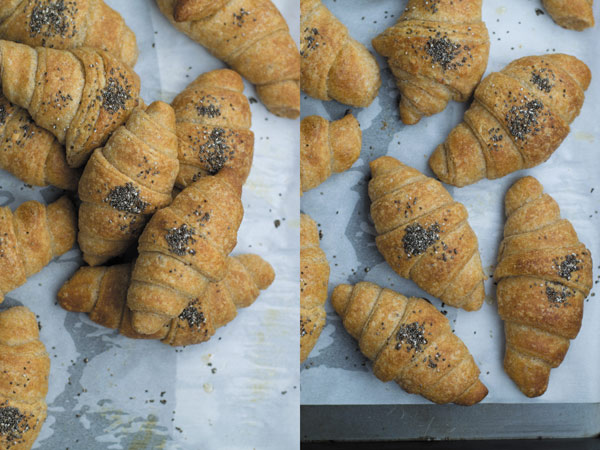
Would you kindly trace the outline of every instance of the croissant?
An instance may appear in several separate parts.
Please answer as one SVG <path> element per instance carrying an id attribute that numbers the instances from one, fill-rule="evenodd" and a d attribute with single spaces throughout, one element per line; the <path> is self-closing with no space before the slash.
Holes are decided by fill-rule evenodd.
<path id="1" fill-rule="evenodd" d="M 407 7 L 397 23 L 372 40 L 373 46 L 378 53 L 387 58 L 391 70 L 396 79 L 401 94 L 400 107 L 400 117 L 403 123 L 411 125 L 418 123 L 423 116 L 430 116 L 444 110 L 450 100 L 465 102 L 470 97 L 486 69 L 489 53 L 490 44 L 488 31 L 482 19 L 482 0 L 437 0 L 433 1 L 409 0 Z"/>
<path id="2" fill-rule="evenodd" d="M 579 239 L 570 222 L 561 218 L 559 207 L 552 197 L 543 193 L 543 187 L 534 177 L 526 177 L 517 181 L 508 191 L 505 198 L 506 222 L 494 277 L 497 282 L 498 311 L 505 324 L 506 347 L 504 369 L 527 397 L 541 396 L 547 389 L 551 368 L 558 367 L 564 358 L 569 347 L 570 340 L 576 337 L 581 326 L 584 301 L 592 288 L 592 264 L 591 253 Z"/>
<path id="3" fill-rule="evenodd" d="M 2 2 L 0 9 L 0 38 L 25 44 L 36 47 L 40 46 L 59 49 L 71 49 L 84 46 L 108 51 L 130 66 L 134 66 L 137 60 L 138 54 L 135 35 L 125 22 L 120 14 L 105 4 L 103 0 L 79 0 L 75 1 L 53 0 L 11 0 Z"/>
<path id="4" fill-rule="evenodd" d="M 384 156 L 370 163 L 372 178 L 369 184 L 369 196 L 372 202 L 370 211 L 378 234 L 376 241 L 377 248 L 394 271 L 404 278 L 409 278 L 424 290 L 449 305 L 471 311 L 479 309 L 485 296 L 484 283 L 485 276 L 482 269 L 477 239 L 467 220 L 468 216 L 467 210 L 461 203 L 455 202 L 442 184 L 391 157 Z"/>
<path id="5" fill-rule="evenodd" d="M 373 362 L 373 372 L 378 379 L 385 382 L 393 380 L 409 393 L 418 394 L 437 404 L 453 403 L 465 406 L 470 406 L 479 402 L 487 395 L 488 390 L 479 379 L 480 372 L 464 343 L 452 332 L 448 319 L 426 300 L 414 297 L 408 298 L 401 294 L 365 281 L 354 285 L 340 284 L 334 289 L 331 300 L 334 308 L 340 316 L 347 331 L 358 341 L 361 352 Z"/>
<path id="6" fill-rule="evenodd" d="M 258 96 L 269 111 L 279 116 L 290 118 L 298 118 L 300 110 L 300 97 L 299 86 L 300 68 L 298 51 L 290 35 L 288 27 L 281 14 L 270 0 L 235 0 L 231 1 L 183 0 L 156 0 L 160 10 L 176 28 L 203 46 L 256 86 Z"/>
<path id="7" fill-rule="evenodd" d="M 301 364 L 307 358 L 315 345 L 325 325 L 326 319 L 324 304 L 327 298 L 327 292 L 330 268 L 324 252 L 319 246 L 319 236 L 316 224 L 307 214 L 301 214 L 300 241 L 301 246 L 300 251 L 300 359 Z"/>
<path id="8" fill-rule="evenodd" d="M 301 16 L 300 24 L 301 34 L 300 52 L 301 58 L 301 89 L 309 95 L 320 100 L 335 100 L 341 103 L 357 107 L 368 107 L 377 96 L 381 83 L 379 68 L 375 59 L 364 46 L 350 36 L 347 28 L 318 0 L 300 0 Z"/>
<path id="9" fill-rule="evenodd" d="M 484 178 L 495 179 L 521 169 L 534 167 L 546 161 L 560 145 L 569 132 L 569 125 L 580 112 L 584 99 L 584 92 L 590 84 L 591 74 L 587 66 L 575 57 L 561 54 L 520 58 L 508 65 L 500 72 L 495 72 L 486 77 L 477 88 L 474 101 L 465 114 L 464 121 L 451 131 L 446 141 L 436 148 L 429 161 L 430 167 L 440 180 L 449 184 L 462 187 Z"/>
<path id="10" fill-rule="evenodd" d="M 75 242 L 76 222 L 74 207 L 68 198 L 63 196 L 58 200 L 47 206 L 35 201 L 29 201 L 22 204 L 13 212 L 7 207 L 0 207 L 0 304 L 4 299 L 4 295 L 10 291 L 24 284 L 27 278 L 38 272 L 49 263 L 52 259 L 65 253 L 72 248 Z"/>
<path id="11" fill-rule="evenodd" d="M 573 30 L 582 31 L 595 25 L 593 13 L 593 0 L 542 0 L 543 5 L 554 21 L 559 25 L 564 28 Z"/>
<path id="12" fill-rule="evenodd" d="M 10 308 L 0 312 L 0 376 L 0 448 L 14 450 L 29 450 L 37 438 L 46 419 L 47 407 L 45 399 L 48 389 L 48 381 L 50 366 L 50 359 L 43 344 L 39 339 L 38 323 L 34 314 L 24 306 Z"/>
<path id="13" fill-rule="evenodd" d="M 191 301 L 202 296 L 209 283 L 219 281 L 225 277 L 227 270 L 227 256 L 237 243 L 237 232 L 243 216 L 243 209 L 241 201 L 241 187 L 236 184 L 238 176 L 226 167 L 214 176 L 203 177 L 182 191 L 169 206 L 158 211 L 153 215 L 140 237 L 138 245 L 139 256 L 135 264 L 127 297 L 127 305 L 132 311 L 131 323 L 135 331 L 142 334 L 154 334 L 172 319 L 178 316 Z"/>
<path id="14" fill-rule="evenodd" d="M 254 134 L 250 129 L 251 123 L 251 114 L 248 100 L 243 94 L 244 85 L 242 79 L 236 72 L 226 69 L 221 69 L 202 74 L 182 91 L 172 102 L 177 121 L 177 134 L 179 138 L 179 154 L 180 167 L 176 183 L 180 187 L 186 187 L 202 176 L 213 175 L 225 167 L 230 167 L 238 176 L 240 185 L 246 181 L 251 168 L 253 156 Z"/>
<path id="15" fill-rule="evenodd" d="M 112 257 L 122 254 L 130 245 L 136 241 L 149 217 L 158 209 L 167 206 L 172 200 L 171 194 L 179 166 L 177 155 L 178 140 L 175 131 L 175 117 L 173 109 L 167 103 L 155 102 L 145 109 L 139 107 L 131 114 L 126 124 L 113 133 L 105 146 L 94 151 L 87 164 L 80 181 L 78 194 L 82 202 L 79 209 L 79 229 L 78 240 L 85 261 L 91 265 L 101 264 Z"/>
<path id="16" fill-rule="evenodd" d="M 104 144 L 110 134 L 126 121 L 133 108 L 137 106 L 140 86 L 139 77 L 127 66 L 105 51 L 83 48 L 70 51 L 50 49 L 39 47 L 35 49 L 26 45 L 0 40 L 0 64 L 2 91 L 9 101 L 28 110 L 37 125 L 51 132 L 66 149 L 67 162 L 72 167 L 78 167 L 84 164 L 91 151 Z"/>
<path id="17" fill-rule="evenodd" d="M 77 171 L 68 167 L 65 156 L 65 151 L 52 134 L 36 125 L 25 110 L 11 103 L 0 94 L 0 167 L 14 175 L 28 184 L 39 186 L 45 186 L 51 184 L 62 189 L 71 190 L 76 190 L 79 176 Z"/>
<path id="18" fill-rule="evenodd" d="M 223 326 L 235 318 L 238 309 L 250 306 L 262 291 L 271 285 L 275 275 L 270 264 L 257 255 L 247 254 L 227 258 L 227 276 L 218 283 L 210 283 L 204 296 L 195 299 L 187 305 L 180 315 L 166 324 L 157 332 L 151 335 L 147 335 L 136 333 L 131 324 L 131 312 L 126 305 L 127 288 L 130 282 L 132 265 L 125 264 L 108 267 L 82 267 L 63 285 L 58 294 L 59 305 L 69 311 L 88 313 L 91 320 L 105 327 L 116 329 L 127 337 L 141 339 L 160 339 L 163 343 L 175 346 L 192 345 L 207 341 L 219 327 Z"/>
<path id="19" fill-rule="evenodd" d="M 358 121 L 350 113 L 341 119 L 331 122 L 319 116 L 314 115 L 306 117 L 301 121 L 300 134 L 300 174 L 302 191 L 306 191 L 316 187 L 330 177 L 333 172 L 339 173 L 349 169 L 360 156 L 362 141 L 362 135 Z"/>

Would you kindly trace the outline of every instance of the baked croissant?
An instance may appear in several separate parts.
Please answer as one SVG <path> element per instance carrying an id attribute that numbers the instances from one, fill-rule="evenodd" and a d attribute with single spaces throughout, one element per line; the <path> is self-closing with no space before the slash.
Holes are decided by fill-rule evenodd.
<path id="1" fill-rule="evenodd" d="M 465 114 L 464 121 L 451 131 L 446 141 L 436 148 L 429 161 L 430 166 L 439 179 L 446 183 L 461 187 L 475 182 L 483 178 L 496 179 L 514 171 L 539 165 L 550 157 L 569 133 L 569 125 L 580 112 L 584 99 L 584 92 L 591 82 L 591 72 L 583 62 L 572 56 L 561 54 L 524 57 L 512 62 L 501 71 L 488 75 L 476 89 L 474 101 Z"/>
<path id="2" fill-rule="evenodd" d="M 301 214 L 300 239 L 300 333 L 300 363 L 306 360 L 316 343 L 326 322 L 326 315 L 324 304 L 327 298 L 327 292 L 330 269 L 325 253 L 319 246 L 319 236 L 316 224 L 307 214 Z"/>
<path id="3" fill-rule="evenodd" d="M 237 175 L 226 167 L 214 176 L 203 177 L 182 191 L 169 206 L 158 211 L 154 214 L 140 237 L 138 247 L 139 254 L 134 267 L 126 303 L 132 312 L 131 322 L 135 331 L 142 334 L 152 334 L 158 332 L 161 327 L 180 314 L 188 304 L 196 298 L 202 297 L 209 283 L 220 281 L 227 273 L 227 256 L 235 247 L 237 240 L 237 232 L 243 216 L 243 209 L 241 201 L 241 187 L 237 184 Z"/>
<path id="4" fill-rule="evenodd" d="M 52 259 L 65 253 L 72 248 L 75 242 L 76 226 L 76 220 L 74 208 L 70 200 L 64 196 L 47 206 L 35 201 L 29 201 L 22 204 L 13 212 L 7 207 L 0 207 L 0 304 L 4 299 L 4 295 L 10 291 L 24 284 L 27 278 L 38 272 L 49 263 Z"/>
<path id="5" fill-rule="evenodd" d="M 131 312 L 126 305 L 126 296 L 131 274 L 131 265 L 127 264 L 105 267 L 82 267 L 63 285 L 58 294 L 59 305 L 70 311 L 88 313 L 91 320 L 105 327 L 116 329 L 127 337 L 141 339 L 161 339 L 163 343 L 175 346 L 193 345 L 209 340 L 217 328 L 223 326 L 235 318 L 238 309 L 250 306 L 262 291 L 271 285 L 275 275 L 270 264 L 257 255 L 248 254 L 227 258 L 227 276 L 219 283 L 210 283 L 204 295 L 191 301 L 180 315 L 163 326 L 156 334 L 148 335 L 136 333 L 131 324 Z"/>
<path id="6" fill-rule="evenodd" d="M 36 124 L 54 134 L 60 143 L 65 145 L 68 165 L 78 167 L 84 164 L 92 150 L 104 144 L 110 134 L 126 121 L 133 108 L 137 106 L 140 86 L 139 77 L 126 65 L 105 51 L 83 48 L 75 49 L 71 51 L 50 49 L 39 47 L 35 49 L 26 45 L 0 40 L 0 64 L 2 91 L 9 101 L 28 110 Z"/>
<path id="7" fill-rule="evenodd" d="M 542 0 L 543 5 L 554 21 L 563 28 L 580 31 L 594 26 L 593 5 L 593 0 Z"/>
<path id="8" fill-rule="evenodd" d="M 335 100 L 341 103 L 357 107 L 368 107 L 377 95 L 381 82 L 378 65 L 375 59 L 364 46 L 350 36 L 347 28 L 318 0 L 300 0 L 301 16 L 300 27 L 301 33 L 300 51 L 301 59 L 301 89 L 309 95 L 320 100 Z"/>
<path id="9" fill-rule="evenodd" d="M 358 341 L 361 352 L 373 362 L 373 372 L 378 379 L 385 382 L 393 380 L 409 393 L 421 395 L 431 401 L 439 404 L 452 403 L 465 406 L 470 406 L 479 402 L 487 395 L 488 390 L 479 379 L 480 372 L 464 343 L 452 332 L 448 319 L 426 300 L 414 297 L 408 298 L 401 294 L 365 281 L 354 285 L 340 284 L 334 289 L 331 300 L 334 308 L 340 316 L 347 331 Z"/>
<path id="10" fill-rule="evenodd" d="M 256 86 L 258 96 L 269 111 L 279 116 L 290 118 L 298 118 L 300 110 L 300 97 L 299 86 L 300 68 L 298 51 L 289 33 L 288 27 L 281 14 L 270 0 L 235 0 L 231 1 L 183 0 L 157 0 L 160 10 L 176 28 L 203 46 Z"/>
<path id="11" fill-rule="evenodd" d="M 0 390 L 0 448 L 14 450 L 29 450 L 37 438 L 46 419 L 47 407 L 45 399 L 48 389 L 48 380 L 50 368 L 50 359 L 43 344 L 39 339 L 38 323 L 34 314 L 24 306 L 10 308 L 0 312 Z"/>
<path id="12" fill-rule="evenodd" d="M 401 94 L 400 107 L 400 117 L 403 123 L 411 125 L 418 123 L 423 116 L 430 116 L 444 110 L 450 100 L 465 102 L 470 97 L 486 69 L 489 53 L 490 44 L 488 31 L 482 19 L 482 0 L 437 0 L 433 1 L 409 0 L 407 7 L 397 23 L 371 41 L 376 51 L 387 58 L 391 70 L 396 79 Z"/>
<path id="13" fill-rule="evenodd" d="M 479 309 L 485 296 L 484 287 L 485 276 L 482 269 L 477 239 L 467 220 L 468 212 L 461 203 L 455 202 L 440 182 L 423 174 L 391 157 L 384 156 L 370 163 L 372 178 L 369 184 L 369 196 L 372 202 L 370 210 L 378 235 L 376 239 L 377 248 L 394 271 L 404 278 L 409 278 L 424 290 L 449 305 L 471 311 Z"/>
<path id="14" fill-rule="evenodd" d="M 251 123 L 251 114 L 248 100 L 243 94 L 244 85 L 242 79 L 236 72 L 226 69 L 220 69 L 202 74 L 182 91 L 172 102 L 177 121 L 177 134 L 179 138 L 179 155 L 180 167 L 176 183 L 180 187 L 186 187 L 202 176 L 213 175 L 225 167 L 229 167 L 237 173 L 240 185 L 246 181 L 251 168 L 253 156 L 254 134 L 250 129 Z"/>
<path id="15" fill-rule="evenodd" d="M 62 189 L 71 190 L 76 190 L 79 177 L 79 173 L 75 170 L 68 167 L 65 156 L 65 151 L 52 134 L 36 125 L 25 110 L 9 102 L 5 97 L 0 94 L 0 168 L 9 172 L 30 185 L 42 186 L 53 185 Z"/>
<path id="16" fill-rule="evenodd" d="M 108 51 L 130 66 L 135 65 L 138 55 L 135 35 L 125 22 L 120 14 L 105 4 L 103 0 L 9 0 L 1 2 L 0 11 L 0 38 L 29 45 L 60 49 L 71 49 L 85 46 Z"/>
<path id="17" fill-rule="evenodd" d="M 110 138 L 104 147 L 94 151 L 87 164 L 80 181 L 78 194 L 82 202 L 79 209 L 79 229 L 78 240 L 85 261 L 91 265 L 99 265 L 111 258 L 121 254 L 137 239 L 150 216 L 157 210 L 170 204 L 172 200 L 171 194 L 179 166 L 177 155 L 178 141 L 175 131 L 175 113 L 167 103 L 155 102 L 148 107 L 135 109 L 124 126 L 120 127 Z"/>
<path id="18" fill-rule="evenodd" d="M 303 192 L 316 187 L 330 177 L 333 172 L 338 173 L 349 169 L 360 156 L 362 144 L 362 134 L 359 123 L 351 113 L 341 119 L 331 122 L 319 116 L 313 115 L 302 119 L 300 129 L 300 166 L 301 188 Z"/>
<path id="19" fill-rule="evenodd" d="M 576 337 L 581 326 L 584 301 L 592 288 L 592 264 L 591 253 L 579 239 L 570 222 L 561 218 L 559 207 L 552 197 L 543 193 L 543 187 L 534 177 L 526 177 L 519 180 L 508 190 L 505 199 L 506 222 L 494 277 L 497 282 L 498 311 L 505 324 L 506 348 L 504 362 L 504 369 L 527 397 L 541 396 L 547 389 L 551 368 L 558 367 L 563 360 L 569 347 L 570 340 Z"/>

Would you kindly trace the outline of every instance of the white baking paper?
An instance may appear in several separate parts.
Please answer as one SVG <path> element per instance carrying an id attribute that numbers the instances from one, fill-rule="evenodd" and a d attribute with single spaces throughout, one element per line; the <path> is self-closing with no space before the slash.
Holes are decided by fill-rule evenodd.
<path id="1" fill-rule="evenodd" d="M 305 194 L 302 200 L 302 209 L 317 221 L 323 234 L 321 245 L 327 255 L 331 268 L 329 292 L 338 284 L 370 281 L 409 295 L 424 296 L 446 312 L 453 329 L 469 348 L 481 370 L 481 379 L 489 388 L 488 403 L 526 403 L 600 402 L 600 342 L 597 325 L 600 319 L 596 283 L 586 303 L 582 328 L 561 366 L 552 370 L 548 391 L 537 399 L 527 399 L 503 371 L 504 339 L 502 323 L 497 314 L 494 283 L 491 279 L 486 283 L 487 299 L 480 311 L 468 312 L 445 306 L 410 282 L 397 276 L 382 259 L 375 246 L 375 232 L 369 212 L 367 185 L 370 175 L 368 163 L 379 156 L 391 155 L 433 177 L 427 161 L 434 148 L 444 141 L 449 131 L 461 121 L 467 105 L 451 102 L 446 110 L 413 126 L 405 126 L 400 122 L 397 108 L 399 94 L 385 60 L 377 54 L 382 73 L 383 83 L 378 97 L 368 109 L 351 109 L 359 121 L 364 134 L 361 157 L 349 171 L 332 177 L 322 185 Z M 600 256 L 600 189 L 598 144 L 600 140 L 600 65 L 598 50 L 600 27 L 581 32 L 565 30 L 554 23 L 548 14 L 540 14 L 541 0 L 485 0 L 483 4 L 483 16 L 490 33 L 491 49 L 487 73 L 499 70 L 514 59 L 528 55 L 558 52 L 574 54 L 589 65 L 594 77 L 580 115 L 572 124 L 571 133 L 549 161 L 535 168 L 518 172 L 498 180 L 484 180 L 464 188 L 447 187 L 455 199 L 467 207 L 471 226 L 477 234 L 485 274 L 492 275 L 504 224 L 503 200 L 506 190 L 519 178 L 526 175 L 535 176 L 560 205 L 563 217 L 569 219 L 595 259 L 594 278 L 598 283 Z M 393 382 L 383 384 L 371 373 L 371 364 L 362 356 L 355 341 L 345 331 L 338 316 L 327 301 L 327 324 L 311 356 L 301 368 L 302 404 L 415 404 L 428 402 L 419 396 L 407 394 Z M 324 0 L 325 5 L 348 26 L 351 35 L 375 53 L 370 43 L 373 38 L 395 23 L 406 5 L 406 1 L 390 0 L 360 0 L 346 1 Z M 303 96 L 302 116 L 318 114 L 330 119 L 340 119 L 348 107 L 334 102 L 322 102 Z M 600 15 L 596 4 L 596 18 Z"/>
<path id="2" fill-rule="evenodd" d="M 49 352 L 52 364 L 48 397 L 49 414 L 35 448 L 108 449 L 208 449 L 295 448 L 299 447 L 298 298 L 299 165 L 298 161 L 299 121 L 279 118 L 267 112 L 260 102 L 251 106 L 255 146 L 254 165 L 242 195 L 245 214 L 234 253 L 254 252 L 267 259 L 275 269 L 276 280 L 251 307 L 241 310 L 234 321 L 219 330 L 208 343 L 177 350 L 159 342 L 129 340 L 90 321 L 85 314 L 68 313 L 57 306 L 55 296 L 62 283 L 71 276 L 82 263 L 80 251 L 74 248 L 28 280 L 27 284 L 9 294 L 0 309 L 23 303 L 36 313 L 42 326 L 41 337 Z M 223 63 L 172 27 L 151 0 L 107 0 L 108 4 L 119 11 L 136 34 L 141 55 L 135 69 L 142 79 L 142 96 L 148 104 L 155 100 L 169 101 L 202 72 L 224 67 Z M 31 198 L 48 204 L 61 194 L 54 188 L 31 188 L 4 172 L 0 172 L 0 204 L 14 208 Z M 296 0 L 274 0 L 290 25 L 294 39 L 298 39 L 299 8 Z M 257 98 L 254 88 L 246 82 L 246 96 Z"/>

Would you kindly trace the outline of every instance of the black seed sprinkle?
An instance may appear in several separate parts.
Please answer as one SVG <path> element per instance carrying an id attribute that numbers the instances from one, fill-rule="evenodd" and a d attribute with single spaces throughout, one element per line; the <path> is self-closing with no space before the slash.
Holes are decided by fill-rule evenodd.
<path id="1" fill-rule="evenodd" d="M 59 35 L 63 37 L 67 36 L 70 27 L 73 26 L 71 36 L 75 36 L 76 28 L 73 22 L 73 17 L 77 11 L 76 2 L 68 2 L 65 4 L 64 0 L 46 0 L 44 1 L 37 1 L 32 9 L 29 25 L 30 36 L 35 37 L 36 35 L 41 34 L 46 37 L 52 37 Z"/>
<path id="2" fill-rule="evenodd" d="M 25 415 L 22 414 L 19 409 L 9 406 L 0 407 L 0 435 L 5 436 L 7 441 L 16 441 L 22 438 L 23 433 L 29 430 L 29 426 L 26 419 Z"/>
<path id="3" fill-rule="evenodd" d="M 177 255 L 182 256 L 188 253 L 194 256 L 195 251 L 189 248 L 188 244 L 196 242 L 193 237 L 196 233 L 194 228 L 183 223 L 180 227 L 170 229 L 165 235 L 165 239 L 168 245 L 170 251 Z"/>
<path id="4" fill-rule="evenodd" d="M 407 226 L 405 232 L 403 239 L 403 244 L 404 250 L 408 258 L 424 253 L 429 247 L 439 240 L 439 236 L 440 228 L 439 224 L 435 223 L 426 229 L 418 223 L 416 224 Z"/>
<path id="5" fill-rule="evenodd" d="M 229 147 L 225 130 L 221 128 L 214 128 L 210 133 L 206 135 L 207 141 L 199 147 L 199 156 L 200 162 L 206 164 L 208 172 L 212 175 L 216 174 L 225 166 L 226 162 L 234 156 L 235 151 Z"/>
<path id="6" fill-rule="evenodd" d="M 141 214 L 150 204 L 142 200 L 140 196 L 140 190 L 135 187 L 132 183 L 128 182 L 123 186 L 117 186 L 110 191 L 104 201 L 116 210 L 137 214 Z"/>
<path id="7" fill-rule="evenodd" d="M 113 114 L 117 112 L 121 109 L 126 110 L 126 103 L 131 97 L 129 89 L 125 88 L 113 77 L 110 76 L 105 87 L 102 91 L 102 96 L 103 102 L 102 104 L 103 108 Z"/>
<path id="8" fill-rule="evenodd" d="M 250 12 L 245 10 L 244 8 L 240 8 L 240 10 L 239 14 L 233 13 L 234 21 L 233 23 L 239 27 L 242 27 L 245 21 L 244 17 L 250 15 Z"/>
<path id="9" fill-rule="evenodd" d="M 425 45 L 425 51 L 431 58 L 433 62 L 438 64 L 445 70 L 453 70 L 464 64 L 461 62 L 453 62 L 457 56 L 461 53 L 461 44 L 455 43 L 446 37 L 438 37 L 442 35 L 438 34 L 434 37 L 430 37 Z"/>
<path id="10" fill-rule="evenodd" d="M 318 36 L 319 32 L 317 28 L 307 28 L 303 31 L 305 32 L 304 39 L 305 43 L 306 41 L 306 46 L 305 50 L 300 51 L 301 56 L 306 57 L 308 56 L 306 52 L 310 50 L 311 52 L 317 49 L 320 45 L 318 41 L 316 36 Z"/>
<path id="11" fill-rule="evenodd" d="M 8 115 L 8 113 L 4 105 L 0 105 L 0 125 L 4 125 L 6 123 L 6 119 Z"/>
<path id="12" fill-rule="evenodd" d="M 536 8 L 535 12 L 536 14 L 536 16 L 544 15 L 545 14 L 543 10 L 539 8 Z"/>
<path id="13" fill-rule="evenodd" d="M 557 307 L 561 305 L 568 305 L 567 298 L 574 296 L 574 291 L 568 288 L 560 283 L 546 282 L 544 287 L 546 287 L 545 292 L 550 303 Z"/>
<path id="14" fill-rule="evenodd" d="M 396 335 L 396 339 L 398 342 L 395 347 L 396 351 L 402 349 L 402 344 L 405 343 L 408 351 L 415 349 L 416 352 L 422 352 L 425 346 L 428 342 L 424 335 L 424 326 L 419 324 L 418 322 L 414 322 L 400 327 Z"/>
<path id="15" fill-rule="evenodd" d="M 218 117 L 221 116 L 221 111 L 219 107 L 214 104 L 218 101 L 214 96 L 208 95 L 203 97 L 199 99 L 198 104 L 196 108 L 198 115 L 210 118 Z"/>
<path id="16" fill-rule="evenodd" d="M 312 321 L 309 319 L 305 319 L 307 320 L 300 319 L 300 336 L 303 337 L 309 333 L 306 328 L 306 326 Z M 312 332 L 313 331 L 309 332 L 312 333 Z"/>
<path id="17" fill-rule="evenodd" d="M 550 79 L 548 77 L 544 78 L 539 74 L 534 71 L 534 72 L 531 73 L 531 77 L 530 82 L 531 82 L 536 85 L 539 89 L 548 93 L 552 90 L 552 88 L 554 85 L 550 83 Z"/>
<path id="18" fill-rule="evenodd" d="M 438 6 L 441 1 L 442 0 L 423 0 L 424 5 L 426 9 L 430 10 L 431 13 L 434 14 L 439 11 L 438 10 Z"/>
<path id="19" fill-rule="evenodd" d="M 581 268 L 578 264 L 583 262 L 577 258 L 576 254 L 571 254 L 565 256 L 563 261 L 559 263 L 556 259 L 554 262 L 557 273 L 560 277 L 570 281 L 572 272 L 580 270 Z"/>
<path id="20" fill-rule="evenodd" d="M 181 313 L 178 317 L 181 320 L 187 321 L 188 326 L 191 328 L 195 327 L 200 328 L 206 323 L 206 319 L 202 311 L 199 311 L 196 306 L 199 301 L 195 300 L 188 305 Z"/>
<path id="21" fill-rule="evenodd" d="M 520 140 L 525 140 L 527 135 L 530 134 L 534 126 L 538 124 L 538 114 L 544 107 L 543 103 L 538 100 L 532 100 L 521 106 L 512 106 L 505 118 L 510 132 L 514 137 Z"/>

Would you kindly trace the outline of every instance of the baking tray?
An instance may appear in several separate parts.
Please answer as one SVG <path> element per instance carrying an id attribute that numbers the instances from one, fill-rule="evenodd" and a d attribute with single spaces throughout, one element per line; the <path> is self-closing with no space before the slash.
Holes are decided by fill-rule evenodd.
<path id="1" fill-rule="evenodd" d="M 337 284 L 371 281 L 409 295 L 424 296 L 445 312 L 457 334 L 469 348 L 482 371 L 481 378 L 491 391 L 481 404 L 466 408 L 450 405 L 434 405 L 417 396 L 406 394 L 395 383 L 382 383 L 373 376 L 370 363 L 359 351 L 356 341 L 348 335 L 328 301 L 326 305 L 327 324 L 311 356 L 301 367 L 301 435 L 303 440 L 493 439 L 590 437 L 600 433 L 600 354 L 596 323 L 600 318 L 596 283 L 586 303 L 582 329 L 561 366 L 552 371 L 548 393 L 534 400 L 524 397 L 502 370 L 504 339 L 501 320 L 497 317 L 493 279 L 486 282 L 486 301 L 481 311 L 470 313 L 447 307 L 389 269 L 374 246 L 374 229 L 369 213 L 367 186 L 370 176 L 368 162 L 380 156 L 391 155 L 433 177 L 427 161 L 432 151 L 462 119 L 467 105 L 451 102 L 446 110 L 413 126 L 404 126 L 399 120 L 397 107 L 399 94 L 385 60 L 376 54 L 382 73 L 382 87 L 377 98 L 368 109 L 356 109 L 334 102 L 322 102 L 303 95 L 302 100 L 302 117 L 316 113 L 331 120 L 341 118 L 349 109 L 359 119 L 363 133 L 363 147 L 360 159 L 349 171 L 336 175 L 303 196 L 300 206 L 316 220 L 322 233 L 321 247 L 326 251 L 331 268 L 329 294 Z M 446 186 L 454 198 L 466 205 L 470 215 L 469 220 L 479 239 L 479 246 L 485 273 L 492 275 L 504 224 L 503 199 L 507 188 L 523 175 L 534 175 L 558 202 L 563 216 L 569 219 L 596 259 L 600 258 L 598 172 L 600 164 L 596 146 L 600 138 L 598 83 L 593 80 L 580 116 L 572 123 L 570 136 L 547 162 L 535 168 L 514 173 L 499 180 L 484 180 L 462 189 Z M 581 33 L 561 29 L 541 9 L 541 2 L 534 0 L 484 1 L 484 19 L 490 32 L 491 50 L 487 73 L 499 70 L 511 61 L 523 56 L 553 52 L 571 53 L 586 62 L 596 77 L 600 76 L 600 63 L 597 57 L 598 27 Z M 324 0 L 324 4 L 348 26 L 352 35 L 373 52 L 370 40 L 395 22 L 407 3 L 390 0 L 355 0 L 343 2 Z M 594 280 L 599 280 L 597 260 L 594 266 Z"/>

